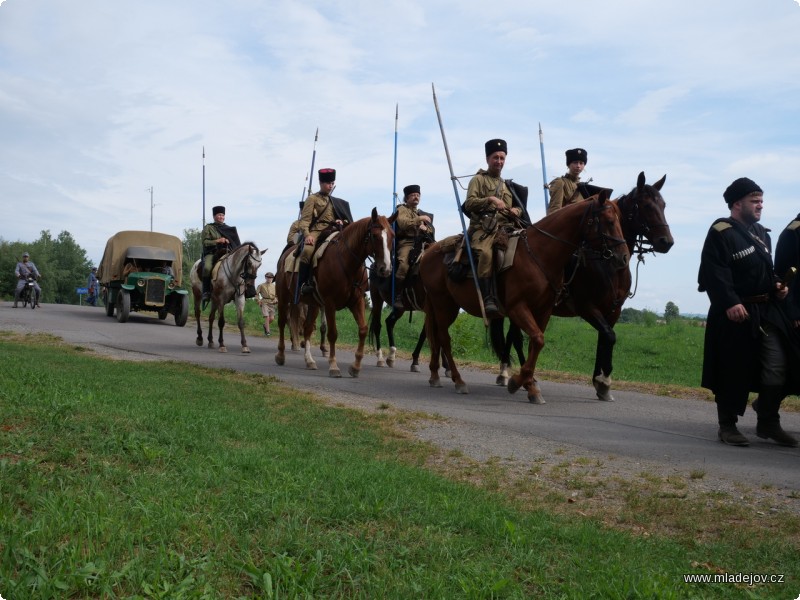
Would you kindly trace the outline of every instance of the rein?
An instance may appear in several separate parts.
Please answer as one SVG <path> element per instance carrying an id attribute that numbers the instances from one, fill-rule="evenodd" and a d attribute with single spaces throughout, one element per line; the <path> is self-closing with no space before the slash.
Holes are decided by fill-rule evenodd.
<path id="1" fill-rule="evenodd" d="M 623 233 L 627 234 L 628 226 L 634 226 L 633 235 L 630 241 L 626 239 L 631 255 L 637 254 L 637 261 L 633 281 L 633 290 L 629 292 L 627 297 L 630 299 L 634 297 L 638 289 L 639 268 L 645 261 L 644 255 L 648 253 L 656 254 L 654 246 L 647 238 L 651 230 L 649 223 L 641 217 L 639 197 L 638 188 L 628 194 L 617 199 L 617 203 L 623 215 Z M 667 224 L 659 224 L 665 226 Z"/>
<path id="2" fill-rule="evenodd" d="M 241 246 L 241 248 L 247 247 L 247 250 L 244 259 L 241 260 L 242 271 L 239 276 L 242 280 L 245 285 L 248 279 L 254 280 L 256 276 L 254 272 L 249 274 L 248 269 L 252 260 L 251 252 L 253 248 L 252 244 L 248 243 Z M 225 260 L 220 268 L 225 274 L 227 279 L 234 286 L 234 297 L 239 296 L 245 293 L 242 289 L 241 284 L 234 283 L 235 275 L 234 270 L 230 263 L 235 262 L 232 260 Z M 236 251 L 235 251 L 228 256 L 232 257 Z"/>

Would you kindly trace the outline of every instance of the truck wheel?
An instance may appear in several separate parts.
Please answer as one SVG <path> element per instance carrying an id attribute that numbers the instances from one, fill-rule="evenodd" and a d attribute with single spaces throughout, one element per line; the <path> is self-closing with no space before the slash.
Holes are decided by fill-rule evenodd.
<path id="1" fill-rule="evenodd" d="M 181 303 L 179 309 L 175 314 L 175 322 L 176 326 L 181 327 L 185 326 L 188 318 L 189 310 L 189 302 L 188 295 L 181 295 Z"/>
<path id="2" fill-rule="evenodd" d="M 117 299 L 117 319 L 119 323 L 124 323 L 128 320 L 131 304 L 130 294 L 127 290 L 121 289 L 118 294 Z"/>

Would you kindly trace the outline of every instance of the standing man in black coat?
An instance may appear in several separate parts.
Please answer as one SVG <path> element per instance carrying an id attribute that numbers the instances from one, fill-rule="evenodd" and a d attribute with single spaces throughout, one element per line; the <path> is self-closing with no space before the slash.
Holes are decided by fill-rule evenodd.
<path id="1" fill-rule="evenodd" d="M 776 246 L 775 257 L 775 266 L 776 272 L 787 280 L 793 276 L 791 272 L 792 268 L 800 270 L 800 213 L 796 218 L 789 223 L 780 235 Z M 786 299 L 785 309 L 794 330 L 800 334 L 800 286 L 800 280 L 795 280 L 793 284 L 789 286 L 789 293 Z"/>
<path id="2" fill-rule="evenodd" d="M 795 447 L 799 441 L 782 429 L 778 412 L 782 400 L 787 393 L 795 393 L 798 384 L 791 380 L 800 351 L 791 340 L 793 333 L 783 308 L 783 301 L 789 290 L 776 275 L 771 255 L 771 241 L 767 230 L 759 224 L 764 201 L 762 188 L 746 177 L 734 181 L 722 194 L 730 210 L 730 217 L 717 219 L 708 231 L 702 252 L 698 280 L 700 292 L 707 292 L 710 301 L 705 338 L 702 385 L 714 393 L 718 413 L 720 441 L 731 445 L 748 446 L 750 441 L 737 429 L 737 415 L 744 415 L 750 391 L 758 391 L 759 397 L 753 406 L 757 413 L 756 435 L 761 438 L 771 438 L 781 445 Z"/>

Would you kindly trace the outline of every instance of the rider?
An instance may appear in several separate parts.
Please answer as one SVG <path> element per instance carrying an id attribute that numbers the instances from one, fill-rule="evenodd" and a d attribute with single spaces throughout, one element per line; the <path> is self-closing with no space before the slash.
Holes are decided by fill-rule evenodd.
<path id="1" fill-rule="evenodd" d="M 349 211 L 349 206 L 346 202 L 331 195 L 335 187 L 336 175 L 335 169 L 329 168 L 323 168 L 318 171 L 320 190 L 316 193 L 312 194 L 305 200 L 300 218 L 299 231 L 303 237 L 304 246 L 300 260 L 298 279 L 302 294 L 308 294 L 313 293 L 313 285 L 309 278 L 311 267 L 311 259 L 315 249 L 315 244 L 321 233 L 333 225 L 343 227 L 353 221 Z"/>
<path id="2" fill-rule="evenodd" d="M 548 215 L 563 207 L 576 202 L 583 200 L 583 195 L 579 194 L 580 176 L 588 161 L 588 155 L 585 149 L 579 148 L 574 148 L 565 152 L 568 171 L 565 175 L 556 178 L 549 184 L 550 198 L 547 213 Z"/>
<path id="3" fill-rule="evenodd" d="M 30 275 L 34 277 L 34 290 L 35 294 L 31 301 L 36 307 L 40 307 L 39 301 L 41 294 L 41 289 L 36 280 L 38 280 L 41 276 L 34 263 L 30 260 L 30 256 L 28 252 L 22 253 L 22 261 L 16 264 L 15 273 L 18 279 L 17 285 L 15 291 L 15 297 L 13 307 L 17 307 L 20 294 L 26 284 L 27 277 Z"/>
<path id="4" fill-rule="evenodd" d="M 511 224 L 523 213 L 522 208 L 514 205 L 514 198 L 508 185 L 501 177 L 507 153 L 507 142 L 501 139 L 492 139 L 485 143 L 487 170 L 480 169 L 470 182 L 463 210 L 470 218 L 469 233 L 472 252 L 477 256 L 477 272 L 478 282 L 484 301 L 484 307 L 487 315 L 499 313 L 493 286 L 493 246 L 495 235 L 503 225 Z"/>
<path id="5" fill-rule="evenodd" d="M 202 300 L 205 305 L 211 297 L 211 276 L 214 265 L 224 252 L 236 249 L 241 244 L 235 227 L 225 224 L 226 210 L 224 206 L 214 206 L 212 212 L 215 222 L 206 224 L 202 232 L 203 255 L 202 270 Z"/>
<path id="6" fill-rule="evenodd" d="M 396 230 L 395 244 L 396 252 L 395 289 L 394 308 L 403 309 L 402 296 L 405 285 L 405 280 L 411 265 L 409 257 L 415 246 L 419 247 L 425 238 L 433 239 L 434 229 L 432 222 L 434 216 L 418 209 L 421 196 L 420 185 L 409 185 L 404 188 L 404 204 L 399 205 L 396 210 L 394 222 Z"/>

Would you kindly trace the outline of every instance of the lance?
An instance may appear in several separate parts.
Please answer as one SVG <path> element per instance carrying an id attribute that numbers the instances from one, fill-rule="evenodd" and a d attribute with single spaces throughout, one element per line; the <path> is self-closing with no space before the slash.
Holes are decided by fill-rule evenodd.
<path id="1" fill-rule="evenodd" d="M 205 220 L 206 216 L 205 209 L 205 151 L 203 145 L 202 154 L 202 205 L 201 228 L 201 233 L 205 226 Z M 200 245 L 200 256 L 202 257 L 203 248 L 202 241 L 202 236 L 201 234 Z"/>
<path id="2" fill-rule="evenodd" d="M 488 327 L 489 323 L 486 313 L 481 292 L 479 287 L 476 268 L 472 254 L 470 241 L 458 192 L 457 179 L 454 174 L 452 163 L 446 138 L 434 85 L 432 82 L 433 99 L 447 160 L 456 201 L 458 213 L 460 218 L 466 247 L 481 312 L 485 327 Z"/>
<path id="3" fill-rule="evenodd" d="M 304 187 L 301 198 L 301 202 L 306 199 L 306 188 L 308 191 L 308 195 L 311 195 L 312 189 L 312 185 L 314 174 L 314 168 L 316 153 L 316 147 L 318 139 L 318 127 L 316 128 L 312 156 L 310 172 L 306 177 L 306 182 L 304 182 Z M 298 219 L 301 217 L 302 209 L 301 207 L 298 215 Z M 305 183 L 309 184 L 306 187 Z"/>
<path id="4" fill-rule="evenodd" d="M 310 180 L 308 175 L 306 176 L 308 194 L 311 195 L 314 172 L 314 166 L 316 154 L 316 147 L 318 139 L 318 128 L 317 126 L 315 133 L 310 172 Z M 295 305 L 299 304 L 300 286 L 299 275 L 295 283 L 294 300 Z M 295 252 L 295 256 L 298 257 L 302 254 L 306 240 L 300 235 L 300 239 L 298 247 Z M 304 185 L 298 216 L 298 221 L 302 216 L 302 207 L 306 197 L 306 186 Z"/>
<path id="5" fill-rule="evenodd" d="M 399 107 L 399 102 L 396 105 L 395 125 L 394 138 L 394 153 L 393 176 L 392 209 L 392 214 L 395 214 L 397 206 L 397 200 L 396 183 L 397 179 L 398 133 Z M 392 301 L 395 297 L 395 281 L 396 263 L 392 271 L 391 294 Z M 395 262 L 396 260 L 396 239 L 397 227 L 396 220 L 393 224 L 393 228 L 395 235 L 393 239 L 393 247 L 392 251 Z"/>
<path id="6" fill-rule="evenodd" d="M 541 126 L 541 123 L 539 123 L 539 131 L 540 151 L 542 168 L 543 184 L 544 194 L 545 212 L 547 212 L 549 208 L 549 189 L 547 179 L 546 171 L 544 150 L 543 139 L 543 134 Z"/>

